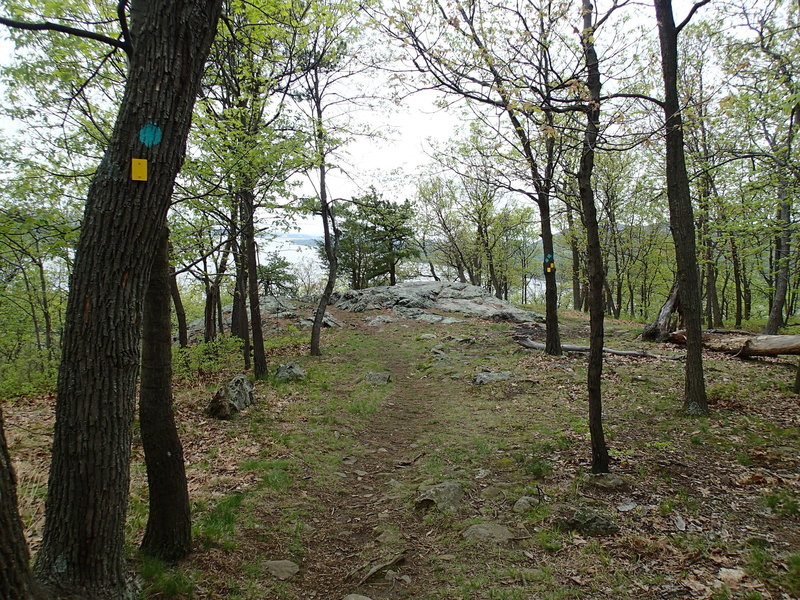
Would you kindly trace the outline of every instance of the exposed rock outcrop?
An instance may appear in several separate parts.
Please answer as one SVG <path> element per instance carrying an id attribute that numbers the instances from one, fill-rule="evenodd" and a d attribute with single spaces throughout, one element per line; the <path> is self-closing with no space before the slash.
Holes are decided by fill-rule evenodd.
<path id="1" fill-rule="evenodd" d="M 542 321 L 542 316 L 535 313 L 517 308 L 507 301 L 497 299 L 482 288 L 459 282 L 441 282 L 424 281 L 402 283 L 395 286 L 382 286 L 359 290 L 348 290 L 334 295 L 332 302 L 337 308 L 357 312 L 391 309 L 399 316 L 432 322 L 452 321 L 452 318 L 434 314 L 430 311 L 459 314 L 468 317 L 474 317 L 494 320 L 519 322 Z"/>

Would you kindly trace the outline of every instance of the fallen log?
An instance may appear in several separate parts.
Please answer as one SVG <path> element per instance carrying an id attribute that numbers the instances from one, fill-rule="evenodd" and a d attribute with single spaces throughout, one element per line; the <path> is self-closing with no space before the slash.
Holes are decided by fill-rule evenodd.
<path id="1" fill-rule="evenodd" d="M 607 354 L 623 356 L 650 358 L 656 358 L 670 360 L 680 360 L 684 357 L 680 355 L 668 355 L 654 354 L 643 351 L 636 351 L 618 350 L 604 347 L 603 352 Z M 515 341 L 522 346 L 529 349 L 544 350 L 546 344 L 534 341 L 526 337 L 514 337 Z M 561 344 L 562 351 L 588 353 L 591 347 L 586 346 L 567 344 Z"/>
<path id="2" fill-rule="evenodd" d="M 800 335 L 763 335 L 737 331 L 707 330 L 702 333 L 702 341 L 703 347 L 709 350 L 743 357 L 756 356 L 800 355 Z M 685 344 L 686 340 L 685 330 L 679 330 L 669 334 L 668 341 L 679 344 Z"/>

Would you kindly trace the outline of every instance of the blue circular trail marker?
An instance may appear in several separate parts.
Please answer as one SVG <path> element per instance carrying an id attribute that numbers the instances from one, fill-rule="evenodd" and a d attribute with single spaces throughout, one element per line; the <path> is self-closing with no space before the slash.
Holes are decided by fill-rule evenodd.
<path id="1" fill-rule="evenodd" d="M 154 123 L 148 123 L 139 130 L 139 140 L 147 147 L 152 147 L 157 145 L 161 142 L 163 135 L 162 129 Z"/>

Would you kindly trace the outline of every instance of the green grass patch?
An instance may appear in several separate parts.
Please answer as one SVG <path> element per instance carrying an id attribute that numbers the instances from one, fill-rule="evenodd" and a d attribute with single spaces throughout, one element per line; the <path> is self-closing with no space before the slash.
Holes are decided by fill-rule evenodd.
<path id="1" fill-rule="evenodd" d="M 139 572 L 144 582 L 141 598 L 156 598 L 160 597 L 171 598 L 193 598 L 195 593 L 197 573 L 186 574 L 180 567 L 172 566 L 156 558 L 144 554 L 140 554 Z"/>
<path id="2" fill-rule="evenodd" d="M 220 500 L 204 514 L 199 517 L 195 525 L 195 537 L 203 541 L 206 547 L 217 545 L 227 549 L 235 548 L 235 542 L 231 539 L 234 535 L 236 527 L 237 515 L 244 499 L 244 495 L 240 493 L 235 493 Z"/>

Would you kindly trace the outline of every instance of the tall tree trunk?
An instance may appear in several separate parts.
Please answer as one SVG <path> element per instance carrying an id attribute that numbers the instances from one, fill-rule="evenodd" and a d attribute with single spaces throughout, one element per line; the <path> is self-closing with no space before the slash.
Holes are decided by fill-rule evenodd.
<path id="1" fill-rule="evenodd" d="M 34 600 L 40 597 L 41 592 L 34 580 L 29 565 L 30 556 L 18 511 L 16 488 L 16 478 L 8 451 L 4 430 L 2 407 L 0 407 L 0 598 L 7 600 Z"/>
<path id="2" fill-rule="evenodd" d="M 248 292 L 250 308 L 250 322 L 252 337 L 253 362 L 254 379 L 264 379 L 267 375 L 267 365 L 264 347 L 263 330 L 260 308 L 260 301 L 257 266 L 258 266 L 255 237 L 255 198 L 252 190 L 248 189 L 239 193 L 241 203 L 244 214 L 244 225 L 243 232 L 246 266 L 248 281 Z"/>
<path id="3" fill-rule="evenodd" d="M 144 300 L 142 339 L 142 362 L 139 413 L 141 436 L 146 465 L 149 493 L 149 512 L 147 525 L 141 546 L 143 552 L 167 561 L 176 561 L 186 556 L 191 551 L 191 528 L 189 499 L 182 447 L 175 423 L 172 400 L 171 331 L 170 306 L 171 298 L 170 285 L 171 277 L 168 259 L 168 231 L 165 227 L 162 240 L 154 255 L 149 285 Z"/>
<path id="4" fill-rule="evenodd" d="M 220 0 L 132 0 L 131 56 L 123 101 L 105 155 L 90 185 L 71 280 L 57 389 L 56 415 L 43 538 L 36 560 L 36 574 L 42 582 L 84 600 L 125 598 L 128 594 L 124 543 L 135 388 L 138 377 L 143 298 L 149 281 L 153 252 L 166 221 L 176 175 L 182 163 L 196 94 L 221 7 Z M 131 158 L 149 160 L 148 180 L 131 180 Z"/>
<path id="5" fill-rule="evenodd" d="M 334 288 L 338 272 L 338 248 L 339 234 L 336 226 L 332 208 L 328 199 L 327 180 L 327 167 L 326 136 L 323 124 L 323 108 L 321 92 L 316 86 L 314 99 L 315 133 L 315 141 L 319 163 L 318 167 L 320 211 L 323 224 L 324 242 L 324 247 L 328 265 L 327 279 L 314 316 L 310 347 L 310 355 L 315 356 L 321 356 L 320 342 L 325 313 Z"/>
<path id="6" fill-rule="evenodd" d="M 743 309 L 743 316 L 746 321 L 751 318 L 752 304 L 752 292 L 750 274 L 747 270 L 744 257 L 741 261 L 742 275 L 742 287 Z"/>
<path id="7" fill-rule="evenodd" d="M 587 381 L 589 408 L 589 424 L 591 439 L 593 473 L 605 473 L 609 471 L 609 458 L 602 425 L 602 400 L 601 381 L 603 365 L 604 319 L 603 296 L 605 279 L 592 181 L 595 148 L 599 129 L 601 84 L 598 60 L 593 41 L 594 37 L 593 13 L 591 0 L 582 0 L 583 26 L 581 38 L 587 70 L 587 85 L 590 97 L 586 113 L 586 125 L 578 174 L 578 182 L 581 201 L 583 221 L 587 236 L 587 257 L 589 281 L 590 328 L 590 346 Z"/>
<path id="8" fill-rule="evenodd" d="M 743 312 L 742 276 L 738 246 L 733 235 L 730 239 L 731 253 L 731 257 L 733 268 L 735 296 L 735 328 L 741 328 Z"/>
<path id="9" fill-rule="evenodd" d="M 217 308 L 220 303 L 220 292 L 219 288 L 213 280 L 206 275 L 205 280 L 206 296 L 204 314 L 204 341 L 207 343 L 214 339 L 217 335 L 216 312 Z"/>
<path id="10" fill-rule="evenodd" d="M 710 328 L 722 328 L 724 326 L 717 288 L 717 268 L 713 261 L 712 250 L 710 246 L 707 251 L 706 257 L 708 264 L 706 286 L 707 287 L 706 300 L 708 307 L 709 322 Z"/>
<path id="11" fill-rule="evenodd" d="M 791 209 L 791 201 L 787 189 L 788 183 L 782 176 L 778 189 L 780 204 L 777 216 L 778 226 L 780 230 L 776 240 L 774 266 L 772 278 L 774 282 L 774 293 L 772 298 L 768 320 L 763 330 L 764 334 L 777 334 L 779 329 L 784 325 L 784 318 L 783 311 L 786 300 L 789 280 Z"/>
<path id="12" fill-rule="evenodd" d="M 521 146 L 533 184 L 536 190 L 535 198 L 539 211 L 544 259 L 545 298 L 546 310 L 545 320 L 546 324 L 546 353 L 553 355 L 561 355 L 561 347 L 557 310 L 558 298 L 555 268 L 548 265 L 554 265 L 554 249 L 550 210 L 550 197 L 553 183 L 552 179 L 555 166 L 555 139 L 548 136 L 545 142 L 545 166 L 540 171 L 538 159 L 524 127 L 519 118 L 516 108 L 516 101 L 505 91 L 507 87 L 503 76 L 496 66 L 490 62 L 487 66 L 497 87 L 504 109 L 512 124 L 514 132 Z M 472 38 L 479 50 L 485 53 L 486 49 L 472 19 L 467 14 L 464 9 L 460 7 L 459 12 L 465 23 L 469 26 Z M 554 119 L 552 111 L 545 111 L 546 124 L 553 129 Z M 549 81 L 545 75 L 545 90 L 549 85 Z M 546 68 L 542 71 L 546 74 L 550 72 Z M 487 59 L 491 53 L 486 52 Z"/>
<path id="13" fill-rule="evenodd" d="M 23 267 L 21 270 L 23 280 L 26 290 L 27 303 L 30 310 L 30 315 L 34 330 L 34 334 L 36 339 L 36 345 L 37 349 L 42 347 L 41 334 L 41 328 L 39 324 L 37 300 L 36 295 L 25 269 Z"/>
<path id="14" fill-rule="evenodd" d="M 685 157 L 681 114 L 678 93 L 678 39 L 679 29 L 674 22 L 671 0 L 654 0 L 661 52 L 661 62 L 664 85 L 664 107 L 666 135 L 666 167 L 667 193 L 670 211 L 670 227 L 676 251 L 677 275 L 687 335 L 687 344 L 684 397 L 684 410 L 690 414 L 708 414 L 708 408 L 703 371 L 701 333 L 701 310 L 694 221 Z"/>
<path id="15" fill-rule="evenodd" d="M 543 272 L 545 283 L 545 295 L 546 353 L 553 355 L 562 355 L 557 308 L 558 304 L 558 295 L 555 269 L 554 246 L 550 217 L 549 194 L 543 200 L 540 193 L 539 209 L 541 224 L 541 233 L 544 258 Z"/>
<path id="16" fill-rule="evenodd" d="M 320 190 L 320 202 L 323 225 L 324 239 L 324 245 L 328 266 L 327 280 L 319 301 L 314 317 L 310 348 L 311 356 L 321 356 L 321 349 L 320 342 L 325 313 L 333 291 L 338 271 L 338 233 L 327 195 L 326 183 L 327 171 L 324 162 L 319 168 Z"/>
<path id="17" fill-rule="evenodd" d="M 54 348 L 52 324 L 52 320 L 48 298 L 48 293 L 44 267 L 42 261 L 36 261 L 36 265 L 38 273 L 41 297 L 41 305 L 45 328 L 45 346 L 48 352 L 48 358 L 52 360 Z"/>
<path id="18" fill-rule="evenodd" d="M 174 267 L 170 267 L 170 275 L 169 280 L 170 294 L 175 311 L 178 328 L 178 338 L 180 347 L 184 348 L 188 346 L 188 329 L 185 309 L 183 305 L 182 300 L 177 282 L 177 277 L 175 273 Z"/>
<path id="19" fill-rule="evenodd" d="M 251 365 L 250 358 L 251 354 L 249 324 L 247 313 L 247 300 L 248 278 L 245 258 L 241 251 L 241 244 L 235 255 L 234 261 L 236 274 L 231 319 L 231 335 L 240 338 L 243 344 L 242 348 L 244 365 L 245 370 L 249 370 Z"/>
<path id="20" fill-rule="evenodd" d="M 572 260 L 572 284 L 573 306 L 574 310 L 579 311 L 583 304 L 583 299 L 581 293 L 581 264 L 580 255 L 575 232 L 573 210 L 571 205 L 567 202 L 567 219 L 569 235 L 569 242 Z"/>

